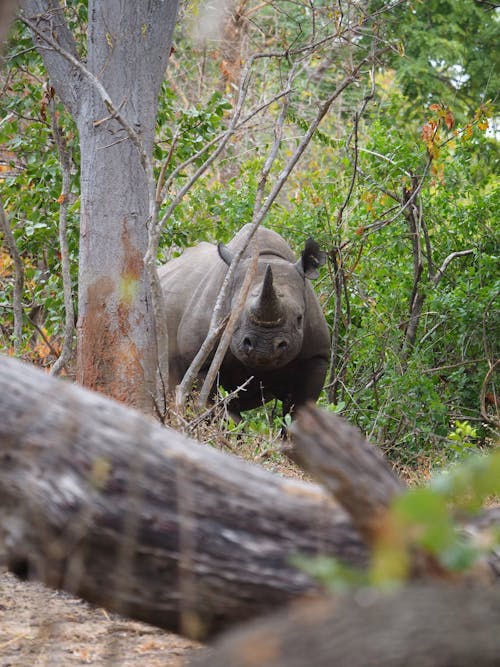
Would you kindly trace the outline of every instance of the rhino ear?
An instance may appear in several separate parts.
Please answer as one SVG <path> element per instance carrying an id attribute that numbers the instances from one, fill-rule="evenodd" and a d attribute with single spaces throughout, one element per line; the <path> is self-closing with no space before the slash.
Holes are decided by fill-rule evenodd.
<path id="1" fill-rule="evenodd" d="M 326 258 L 326 253 L 320 249 L 319 244 L 310 237 L 306 242 L 303 250 L 301 254 L 301 258 L 295 265 L 299 272 L 310 280 L 316 279 L 319 275 L 318 268 L 325 264 Z"/>
<path id="2" fill-rule="evenodd" d="M 232 263 L 233 255 L 226 245 L 225 245 L 221 242 L 219 242 L 217 246 L 219 256 L 228 266 Z"/>

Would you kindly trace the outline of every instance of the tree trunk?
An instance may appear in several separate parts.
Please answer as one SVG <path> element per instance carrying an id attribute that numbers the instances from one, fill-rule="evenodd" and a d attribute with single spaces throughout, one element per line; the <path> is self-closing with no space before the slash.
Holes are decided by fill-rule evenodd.
<path id="1" fill-rule="evenodd" d="M 235 457 L 204 447 L 140 414 L 96 394 L 54 378 L 16 360 L 4 357 L 0 362 L 0 533 L 9 568 L 18 574 L 36 578 L 51 586 L 62 588 L 109 609 L 193 637 L 207 637 L 231 625 L 268 612 L 298 597 L 320 593 L 317 583 L 292 564 L 294 554 L 336 556 L 356 566 L 366 562 L 367 550 L 344 511 L 318 486 L 279 477 Z"/>
<path id="2" fill-rule="evenodd" d="M 292 610 L 256 622 L 220 641 L 213 651 L 203 653 L 192 661 L 192 667 L 327 667 L 471 667 L 498 667 L 500 658 L 500 590 L 460 586 L 421 586 L 403 588 L 393 592 L 361 591 L 342 599 L 326 600 L 297 606 Z"/>
<path id="3" fill-rule="evenodd" d="M 156 352 L 154 317 L 143 259 L 147 249 L 150 200 L 147 180 L 139 151 L 124 128 L 107 109 L 96 86 L 61 53 L 48 46 L 39 35 L 35 41 L 44 60 L 52 84 L 75 119 L 79 131 L 81 152 L 81 214 L 79 268 L 79 299 L 77 366 L 79 382 L 147 412 L 153 412 L 158 362 Z M 86 67 L 103 85 L 116 108 L 140 138 L 145 154 L 151 158 L 154 138 L 158 94 L 168 60 L 177 10 L 177 0 L 126 2 L 115 0 L 100 2 L 89 0 Z M 24 0 L 25 16 L 35 22 L 43 34 L 54 40 L 67 52 L 77 58 L 77 50 L 59 2 L 52 0 Z"/>

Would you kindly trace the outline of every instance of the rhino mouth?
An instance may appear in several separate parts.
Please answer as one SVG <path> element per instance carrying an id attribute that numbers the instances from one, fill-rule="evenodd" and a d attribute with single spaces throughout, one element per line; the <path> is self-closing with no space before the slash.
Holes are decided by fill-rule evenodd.
<path id="1" fill-rule="evenodd" d="M 236 357 L 248 368 L 262 369 L 274 369 L 279 368 L 287 364 L 290 360 L 296 356 L 296 352 L 286 336 L 277 334 L 263 337 L 259 336 L 254 333 L 246 333 L 231 344 L 231 350 Z"/>

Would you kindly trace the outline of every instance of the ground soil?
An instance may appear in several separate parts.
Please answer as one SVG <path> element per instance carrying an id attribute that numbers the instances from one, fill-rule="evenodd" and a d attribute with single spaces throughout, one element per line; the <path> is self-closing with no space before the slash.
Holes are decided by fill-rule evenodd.
<path id="1" fill-rule="evenodd" d="M 126 620 L 116 615 L 109 614 L 103 609 L 95 608 L 68 594 L 48 589 L 37 583 L 19 581 L 0 567 L 0 667 L 70 667 L 88 665 L 104 667 L 182 667 L 188 664 L 189 658 L 200 646 L 183 638 L 140 623 Z"/>

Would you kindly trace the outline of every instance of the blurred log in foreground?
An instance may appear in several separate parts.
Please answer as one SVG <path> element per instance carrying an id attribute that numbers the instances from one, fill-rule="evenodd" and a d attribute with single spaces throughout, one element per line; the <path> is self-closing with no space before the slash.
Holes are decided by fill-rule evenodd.
<path id="1" fill-rule="evenodd" d="M 420 580 L 391 591 L 362 588 L 346 595 L 295 605 L 290 609 L 251 623 L 219 640 L 213 648 L 196 657 L 192 667 L 329 667 L 333 665 L 359 667 L 495 667 L 500 666 L 500 587 L 484 586 L 454 577 L 454 583 L 439 581 L 451 576 L 424 549 L 414 548 L 411 553 L 415 561 L 411 573 Z M 288 454 L 321 481 L 349 512 L 354 523 L 369 546 L 376 546 L 379 533 L 384 527 L 392 500 L 402 491 L 403 485 L 391 471 L 380 453 L 365 440 L 359 431 L 337 417 L 307 405 L 291 428 L 294 442 L 288 449 Z M 500 525 L 500 511 L 494 508 L 468 524 L 465 529 L 472 532 L 488 531 Z M 481 581 L 498 578 L 500 555 L 493 552 L 481 573 Z"/>
<path id="2" fill-rule="evenodd" d="M 461 585 L 457 587 L 441 584 L 432 586 L 422 584 L 403 588 L 388 594 L 366 589 L 335 600 L 325 600 L 297 605 L 294 609 L 254 622 L 222 639 L 210 651 L 204 652 L 191 663 L 193 667 L 331 667 L 497 667 L 500 663 L 500 591 L 497 587 L 485 588 Z"/>
<path id="3" fill-rule="evenodd" d="M 108 609 L 192 637 L 208 637 L 232 625 L 269 612 L 304 595 L 318 595 L 319 585 L 290 562 L 293 554 L 336 556 L 353 565 L 366 562 L 367 550 L 345 512 L 318 486 L 279 477 L 237 458 L 200 445 L 142 415 L 104 397 L 49 376 L 31 366 L 10 358 L 0 358 L 0 547 L 11 570 L 21 576 L 38 579 L 50 586 L 63 589 Z"/>
<path id="4" fill-rule="evenodd" d="M 300 410 L 297 420 L 290 429 L 293 443 L 285 449 L 288 456 L 316 478 L 346 510 L 366 544 L 372 549 L 378 549 L 380 539 L 384 540 L 393 529 L 391 506 L 396 497 L 405 490 L 405 485 L 390 468 L 381 451 L 368 442 L 359 430 L 337 415 L 321 410 L 310 404 Z M 413 579 L 428 578 L 457 581 L 458 575 L 447 570 L 430 551 L 414 543 L 406 545 L 410 559 L 408 575 Z M 468 534 L 477 545 L 492 544 L 492 533 L 500 530 L 500 507 L 492 507 L 474 516 L 461 516 L 462 522 L 456 524 L 463 534 Z M 500 550 L 490 549 L 477 563 L 474 570 L 466 573 L 466 577 L 492 582 L 500 581 Z"/>

